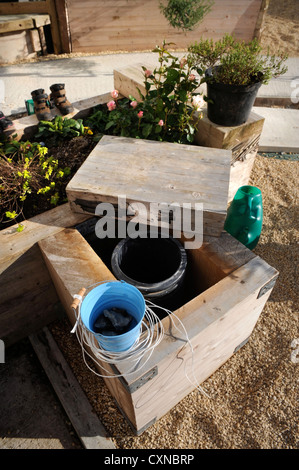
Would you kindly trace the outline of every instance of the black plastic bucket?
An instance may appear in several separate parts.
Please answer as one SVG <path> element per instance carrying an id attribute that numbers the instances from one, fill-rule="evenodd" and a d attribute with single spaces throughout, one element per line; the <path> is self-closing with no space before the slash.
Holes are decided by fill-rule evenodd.
<path id="1" fill-rule="evenodd" d="M 187 254 L 181 243 L 172 237 L 166 238 L 139 238 L 133 239 L 128 237 L 119 242 L 112 253 L 111 262 L 112 272 L 118 280 L 122 280 L 138 288 L 145 298 L 160 306 L 170 309 L 176 308 L 183 285 L 187 264 Z"/>
<path id="2" fill-rule="evenodd" d="M 248 119 L 256 98 L 259 89 L 262 83 L 261 82 L 257 82 L 250 85 L 230 85 L 219 83 L 210 83 L 207 80 L 207 96 L 208 100 L 207 111 L 208 118 L 214 123 L 225 126 L 237 126 L 245 123 Z M 213 77 L 213 71 L 217 70 L 217 67 L 208 69 L 205 73 L 206 77 Z"/>

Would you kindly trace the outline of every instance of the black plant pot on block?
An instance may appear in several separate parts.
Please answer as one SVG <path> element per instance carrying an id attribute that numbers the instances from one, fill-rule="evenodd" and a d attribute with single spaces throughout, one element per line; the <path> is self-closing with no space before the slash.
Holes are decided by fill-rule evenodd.
<path id="1" fill-rule="evenodd" d="M 208 118 L 214 123 L 224 126 L 236 126 L 244 124 L 248 119 L 259 89 L 262 83 L 261 81 L 248 85 L 234 85 L 219 83 L 215 81 L 211 81 L 211 78 L 216 75 L 218 67 L 210 67 L 205 73 L 207 81 L 207 96 L 208 100 L 207 111 Z"/>

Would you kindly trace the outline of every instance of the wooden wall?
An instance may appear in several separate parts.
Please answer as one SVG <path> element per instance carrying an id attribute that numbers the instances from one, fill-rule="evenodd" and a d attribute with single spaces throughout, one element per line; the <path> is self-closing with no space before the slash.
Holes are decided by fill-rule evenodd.
<path id="1" fill-rule="evenodd" d="M 264 12 L 270 0 L 216 0 L 212 9 L 201 24 L 192 32 L 184 33 L 169 26 L 167 21 L 159 10 L 159 0 L 98 0 L 67 0 L 67 5 L 72 52 L 134 51 L 151 50 L 158 44 L 162 44 L 163 39 L 176 44 L 175 49 L 184 49 L 192 42 L 198 40 L 200 36 L 217 39 L 221 37 L 226 33 L 230 33 L 243 40 L 251 40 L 254 36 L 258 36 L 262 26 L 262 20 Z"/>

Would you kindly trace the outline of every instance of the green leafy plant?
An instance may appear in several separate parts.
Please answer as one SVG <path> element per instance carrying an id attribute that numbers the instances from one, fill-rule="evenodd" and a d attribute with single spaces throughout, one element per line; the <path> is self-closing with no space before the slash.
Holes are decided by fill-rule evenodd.
<path id="1" fill-rule="evenodd" d="M 6 218 L 15 222 L 18 215 L 15 211 L 11 212 L 10 211 L 6 211 L 5 216 L 8 217 Z M 18 227 L 16 229 L 17 232 L 22 232 L 24 229 L 24 225 L 20 223 L 18 223 Z"/>
<path id="2" fill-rule="evenodd" d="M 205 81 L 209 81 L 231 85 L 249 85 L 257 82 L 261 82 L 266 85 L 271 78 L 275 78 L 285 73 L 288 70 L 284 63 L 287 58 L 286 54 L 271 55 L 268 53 L 263 55 L 261 46 L 256 38 L 248 43 L 235 40 L 232 36 L 227 34 L 220 40 L 207 39 L 196 42 L 188 47 L 189 56 L 188 57 L 190 61 L 200 74 L 203 74 L 205 70 L 211 67 L 218 66 L 211 75 L 205 78 Z"/>
<path id="3" fill-rule="evenodd" d="M 24 203 L 29 196 L 45 195 L 50 198 L 51 203 L 56 204 L 58 203 L 57 183 L 69 174 L 69 169 L 67 167 L 63 169 L 59 167 L 58 160 L 48 155 L 48 148 L 37 143 L 12 141 L 0 144 L 0 222 L 6 217 L 7 221 L 14 220 L 22 214 Z M 19 224 L 19 232 L 21 230 Z"/>
<path id="4" fill-rule="evenodd" d="M 189 31 L 193 29 L 203 18 L 211 9 L 212 5 L 214 4 L 214 0 L 168 0 L 166 5 L 164 1 L 160 1 L 160 9 L 167 20 L 172 27 L 185 31 Z"/>
<path id="5" fill-rule="evenodd" d="M 154 140 L 182 143 L 193 143 L 194 136 L 197 120 L 201 118 L 201 113 L 196 113 L 200 108 L 199 104 L 203 101 L 202 97 L 195 92 L 199 85 L 198 80 L 192 70 L 190 62 L 185 58 L 179 59 L 165 49 L 169 44 L 164 43 L 161 47 L 157 46 L 153 51 L 159 54 L 159 65 L 152 71 L 143 66 L 145 93 L 143 94 L 138 88 L 139 100 L 132 96 L 124 99 L 118 99 L 118 93 L 115 89 L 111 94 L 113 99 L 105 105 L 99 105 L 85 123 L 96 133 L 101 134 L 108 134 Z"/>
<path id="6" fill-rule="evenodd" d="M 62 141 L 92 133 L 89 128 L 84 127 L 82 119 L 63 118 L 62 116 L 57 116 L 51 121 L 40 121 L 38 129 L 38 133 L 35 135 L 35 139 L 40 139 L 46 141 L 48 145 L 56 145 Z"/>

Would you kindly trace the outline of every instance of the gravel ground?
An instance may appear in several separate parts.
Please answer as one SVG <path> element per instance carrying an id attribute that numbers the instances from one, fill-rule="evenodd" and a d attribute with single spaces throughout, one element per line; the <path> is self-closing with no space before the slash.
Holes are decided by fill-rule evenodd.
<path id="1" fill-rule="evenodd" d="M 292 449 L 298 448 L 298 378 L 299 347 L 294 344 L 299 337 L 298 324 L 298 294 L 296 280 L 296 269 L 298 265 L 298 196 L 296 189 L 299 178 L 298 161 L 280 160 L 258 156 L 253 171 L 251 184 L 260 187 L 263 193 L 264 215 L 263 229 L 259 244 L 254 251 L 271 265 L 279 270 L 280 274 L 272 293 L 247 344 L 205 382 L 203 387 L 210 397 L 209 399 L 195 391 L 191 393 L 174 408 L 140 436 L 134 436 L 129 426 L 118 410 L 102 379 L 89 372 L 83 362 L 76 338 L 69 334 L 70 325 L 66 322 L 53 325 L 52 332 L 95 410 L 118 448 L 125 449 Z"/>

